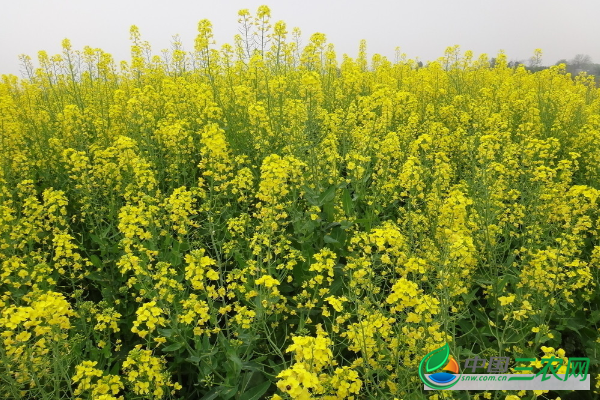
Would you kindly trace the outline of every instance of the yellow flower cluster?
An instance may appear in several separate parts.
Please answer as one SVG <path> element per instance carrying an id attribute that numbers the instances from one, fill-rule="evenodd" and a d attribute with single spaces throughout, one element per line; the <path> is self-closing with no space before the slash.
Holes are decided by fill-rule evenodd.
<path id="1" fill-rule="evenodd" d="M 346 366 L 334 368 L 333 373 L 329 374 L 325 371 L 333 368 L 336 364 L 331 350 L 332 342 L 318 325 L 316 337 L 304 336 L 297 336 L 293 338 L 293 344 L 288 347 L 286 351 L 294 353 L 294 364 L 289 368 L 281 372 L 278 377 L 277 387 L 292 399 L 299 400 L 307 400 L 318 394 L 323 399 L 332 400 L 356 399 L 354 395 L 359 393 L 362 386 L 362 382 L 356 370 Z M 278 395 L 274 395 L 273 399 L 282 398 Z"/>
<path id="2" fill-rule="evenodd" d="M 209 306 L 205 301 L 199 300 L 197 295 L 192 293 L 189 298 L 181 301 L 184 312 L 178 316 L 179 321 L 188 324 L 194 325 L 194 334 L 199 335 L 204 332 L 203 327 L 210 319 Z"/>
<path id="3" fill-rule="evenodd" d="M 72 327 L 70 318 L 76 315 L 66 298 L 61 293 L 53 292 L 30 292 L 25 299 L 27 305 L 20 306 L 10 305 L 3 307 L 0 316 L 0 334 L 2 346 L 3 359 L 7 373 L 18 382 L 30 387 L 45 384 L 51 380 L 55 365 L 53 361 L 53 357 L 59 357 L 61 352 L 72 351 L 71 344 L 67 340 L 69 331 Z"/>
<path id="4" fill-rule="evenodd" d="M 92 399 L 115 400 L 123 400 L 123 396 L 116 396 L 125 388 L 120 377 L 115 375 L 106 375 L 100 370 L 96 368 L 98 361 L 84 361 L 75 367 L 75 373 L 72 377 L 73 382 L 78 385 L 74 392 L 75 396 L 80 396 L 81 394 L 89 391 Z"/>
<path id="5" fill-rule="evenodd" d="M 215 281 L 219 279 L 219 273 L 210 267 L 216 265 L 216 260 L 204 255 L 206 250 L 200 249 L 198 250 L 194 250 L 185 256 L 187 264 L 185 271 L 185 277 L 190 283 L 193 289 L 198 290 L 205 290 L 214 291 L 214 286 L 206 286 L 206 279 L 209 281 Z M 213 289 L 206 289 L 212 287 Z"/>
<path id="6" fill-rule="evenodd" d="M 133 392 L 137 395 L 150 395 L 156 398 L 163 398 L 166 393 L 176 391 L 182 388 L 180 384 L 171 382 L 170 375 L 164 368 L 165 360 L 161 358 L 153 356 L 151 350 L 143 349 L 141 345 L 138 345 L 130 351 L 126 359 L 123 363 L 123 369 L 125 373 L 125 380 L 132 388 Z"/>
<path id="7" fill-rule="evenodd" d="M 163 316 L 164 312 L 161 308 L 156 306 L 156 301 L 150 301 L 152 302 L 145 303 L 136 310 L 137 319 L 133 323 L 132 332 L 137 333 L 140 337 L 144 338 L 148 333 L 152 333 L 158 326 L 165 326 L 167 321 Z M 139 329 L 145 325 L 148 329 Z"/>

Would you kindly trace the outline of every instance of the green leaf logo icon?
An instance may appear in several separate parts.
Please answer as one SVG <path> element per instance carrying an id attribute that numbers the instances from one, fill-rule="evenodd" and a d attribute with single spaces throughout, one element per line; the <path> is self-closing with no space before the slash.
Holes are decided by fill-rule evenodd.
<path id="1" fill-rule="evenodd" d="M 442 367 L 447 361 L 449 357 L 449 347 L 447 343 L 445 345 L 427 354 L 425 357 L 427 359 L 426 364 L 426 369 L 427 373 L 434 371 Z"/>
<path id="2" fill-rule="evenodd" d="M 447 342 L 446 344 L 439 348 L 432 351 L 424 356 L 419 364 L 419 368 L 418 372 L 420 377 L 424 384 L 430 388 L 439 390 L 448 389 L 456 384 L 459 380 L 459 369 L 456 360 L 450 359 L 450 350 Z M 435 371 L 445 366 L 446 362 L 447 363 L 444 372 L 432 373 Z M 430 373 L 429 377 L 425 375 Z M 451 363 L 448 362 L 449 358 Z"/>

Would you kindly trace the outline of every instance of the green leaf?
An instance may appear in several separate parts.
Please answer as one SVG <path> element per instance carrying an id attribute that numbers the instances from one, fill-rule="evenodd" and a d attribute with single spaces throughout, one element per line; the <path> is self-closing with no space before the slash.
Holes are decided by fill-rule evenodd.
<path id="1" fill-rule="evenodd" d="M 97 255 L 94 254 L 89 257 L 90 262 L 95 266 L 95 267 L 100 268 L 102 267 L 102 263 L 100 259 Z"/>
<path id="2" fill-rule="evenodd" d="M 244 257 L 237 252 L 234 252 L 233 255 L 238 267 L 241 268 L 245 267 L 246 265 L 246 261 Z"/>
<path id="3" fill-rule="evenodd" d="M 475 298 L 476 300 L 476 295 L 480 288 L 476 288 L 467 294 L 463 293 L 462 295 L 463 299 L 467 304 L 471 303 Z"/>
<path id="4" fill-rule="evenodd" d="M 256 400 L 260 399 L 263 394 L 268 390 L 271 385 L 271 383 L 267 381 L 268 382 L 264 382 L 257 386 L 245 392 L 240 398 L 240 400 Z"/>
<path id="5" fill-rule="evenodd" d="M 340 224 L 340 228 L 343 230 L 347 230 L 349 229 L 353 226 L 353 222 L 345 220 L 342 220 Z"/>
<path id="6" fill-rule="evenodd" d="M 332 229 L 341 225 L 339 222 L 332 222 L 328 224 L 322 229 L 325 231 Z"/>
<path id="7" fill-rule="evenodd" d="M 330 293 L 333 295 L 337 295 L 342 287 L 344 282 L 342 277 L 338 276 L 333 278 L 335 279 L 334 280 L 330 288 Z"/>
<path id="8" fill-rule="evenodd" d="M 499 293 L 504 293 L 507 283 L 509 283 L 513 277 L 509 274 L 505 274 L 507 275 L 503 275 L 498 281 L 498 284 L 496 285 L 499 291 Z"/>
<path id="9" fill-rule="evenodd" d="M 325 235 L 324 238 L 324 242 L 326 243 L 335 244 L 339 244 L 339 242 L 335 239 L 329 235 Z"/>
<path id="10" fill-rule="evenodd" d="M 220 395 L 223 400 L 227 400 L 233 397 L 234 397 L 238 390 L 237 386 L 235 387 L 221 387 Z"/>
<path id="11" fill-rule="evenodd" d="M 475 329 L 471 321 L 466 319 L 464 320 L 457 320 L 457 323 L 459 327 L 460 327 L 462 331 L 461 333 L 464 334 L 468 334 L 474 330 Z"/>
<path id="12" fill-rule="evenodd" d="M 483 313 L 479 310 L 478 311 L 477 306 L 473 306 L 472 308 L 471 306 L 471 311 L 476 318 L 477 319 L 486 326 L 488 325 L 488 321 L 490 318 L 489 316 Z"/>
<path id="13" fill-rule="evenodd" d="M 333 201 L 331 202 L 325 203 L 322 207 L 327 221 L 333 221 L 335 214 L 334 204 Z"/>
<path id="14" fill-rule="evenodd" d="M 190 362 L 196 365 L 201 361 L 201 358 L 196 356 L 191 356 L 187 358 L 186 357 L 186 361 Z"/>
<path id="15" fill-rule="evenodd" d="M 301 224 L 298 225 L 296 230 L 305 237 L 310 237 L 313 233 L 317 227 L 318 222 L 310 220 L 306 220 Z"/>
<path id="16" fill-rule="evenodd" d="M 445 364 L 448 359 L 449 355 L 449 347 L 447 343 L 445 345 L 427 354 L 426 370 L 428 373 L 440 368 Z"/>
<path id="17" fill-rule="evenodd" d="M 345 213 L 349 216 L 353 215 L 354 207 L 353 201 L 350 195 L 350 191 L 348 189 L 344 189 L 342 192 L 342 207 Z"/>
<path id="18" fill-rule="evenodd" d="M 248 361 L 242 363 L 242 370 L 253 371 L 263 372 L 263 368 L 262 365 L 255 361 Z"/>
<path id="19" fill-rule="evenodd" d="M 304 196 L 309 203 L 310 205 L 315 206 L 319 205 L 318 202 L 318 195 L 309 187 L 303 184 L 302 189 L 304 192 Z"/>
<path id="20" fill-rule="evenodd" d="M 184 346 L 184 343 L 182 342 L 177 342 L 163 348 L 162 349 L 163 352 L 172 352 L 178 350 Z"/>
<path id="21" fill-rule="evenodd" d="M 333 201 L 334 200 L 337 187 L 337 185 L 334 185 L 329 187 L 326 191 L 319 196 L 319 206 L 322 206 Z"/>
<path id="22" fill-rule="evenodd" d="M 109 280 L 101 273 L 96 272 L 92 272 L 88 274 L 87 273 L 86 278 L 94 281 L 104 282 Z"/>
<path id="23" fill-rule="evenodd" d="M 293 291 L 294 289 L 294 287 L 292 285 L 284 283 L 278 287 L 280 292 L 283 293 L 289 293 Z"/>
<path id="24" fill-rule="evenodd" d="M 231 372 L 233 377 L 238 377 L 242 369 L 242 361 L 239 356 L 234 352 L 236 351 L 232 349 L 228 349 L 227 353 L 227 357 L 228 359 L 231 363 L 226 366 L 226 369 L 230 371 Z M 232 368 L 227 368 L 230 366 Z"/>
<path id="25" fill-rule="evenodd" d="M 159 328 L 158 327 L 158 331 L 160 335 L 166 337 L 164 338 L 169 338 L 171 337 L 173 333 L 173 329 Z"/>
<path id="26" fill-rule="evenodd" d="M 110 374 L 114 375 L 118 375 L 119 373 L 120 368 L 121 364 L 119 363 L 115 363 L 109 372 Z"/>
<path id="27" fill-rule="evenodd" d="M 97 243 L 95 244 L 101 245 L 103 244 L 103 240 L 97 235 L 89 233 L 91 234 L 89 235 L 92 240 L 92 242 Z"/>
<path id="28" fill-rule="evenodd" d="M 218 388 L 214 388 L 211 390 L 200 399 L 202 400 L 213 400 L 217 398 L 219 396 L 221 389 L 220 387 L 216 387 Z"/>
<path id="29" fill-rule="evenodd" d="M 600 321 L 600 310 L 596 310 L 592 312 L 591 315 L 587 316 L 588 325 L 589 324 L 594 324 Z"/>
<path id="30" fill-rule="evenodd" d="M 283 364 L 279 364 L 275 363 L 272 359 L 268 359 L 269 366 L 271 367 L 273 375 L 278 375 L 284 368 L 283 369 Z"/>

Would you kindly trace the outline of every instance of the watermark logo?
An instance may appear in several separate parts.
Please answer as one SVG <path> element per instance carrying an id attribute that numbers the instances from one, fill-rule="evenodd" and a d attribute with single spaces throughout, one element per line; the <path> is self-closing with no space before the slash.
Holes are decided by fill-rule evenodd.
<path id="1" fill-rule="evenodd" d="M 588 373 L 590 359 L 585 357 L 573 357 L 566 359 L 553 356 L 543 358 L 539 361 L 534 358 L 516 358 L 512 368 L 513 373 L 508 372 L 511 361 L 509 357 L 501 357 L 481 358 L 476 355 L 465 360 L 461 370 L 457 361 L 450 353 L 448 343 L 424 356 L 419 365 L 419 375 L 424 384 L 424 390 L 489 390 L 590 390 L 590 377 Z"/>
<path id="2" fill-rule="evenodd" d="M 447 343 L 445 345 L 427 354 L 421 361 L 419 365 L 419 375 L 422 381 L 428 386 L 435 389 L 448 389 L 456 384 L 459 380 L 459 366 L 456 360 L 450 354 L 449 347 Z"/>

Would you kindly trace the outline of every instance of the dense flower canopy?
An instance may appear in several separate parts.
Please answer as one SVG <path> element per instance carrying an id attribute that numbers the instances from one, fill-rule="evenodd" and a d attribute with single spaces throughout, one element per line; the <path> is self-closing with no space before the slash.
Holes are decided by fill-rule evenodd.
<path id="1" fill-rule="evenodd" d="M 443 57 L 422 67 L 400 54 L 394 62 L 375 54 L 368 60 L 364 41 L 356 58 L 344 57 L 341 64 L 324 34 L 317 33 L 302 47 L 299 29 L 289 32 L 285 22 L 272 22 L 269 7 L 261 6 L 255 14 L 239 11 L 240 32 L 232 45 L 215 46 L 210 21 L 200 21 L 193 51 L 185 51 L 178 40 L 161 56 L 154 56 L 136 27 L 131 28 L 131 61 L 117 64 L 107 52 L 87 47 L 77 52 L 66 39 L 60 55 L 38 54 L 39 68 L 23 56 L 26 77 L 2 76 L 0 91 L 0 393 L 3 398 L 158 399 L 164 398 L 257 399 L 372 399 L 465 398 L 463 392 L 426 393 L 416 371 L 422 357 L 447 342 L 458 361 L 472 355 L 536 358 L 555 355 L 566 364 L 569 356 L 592 356 L 600 350 L 600 213 L 600 94 L 592 76 L 570 76 L 561 65 L 533 73 L 522 66 L 509 67 L 502 52 L 495 61 L 450 47 Z M 472 393 L 470 398 L 520 399 L 545 393 Z"/>

